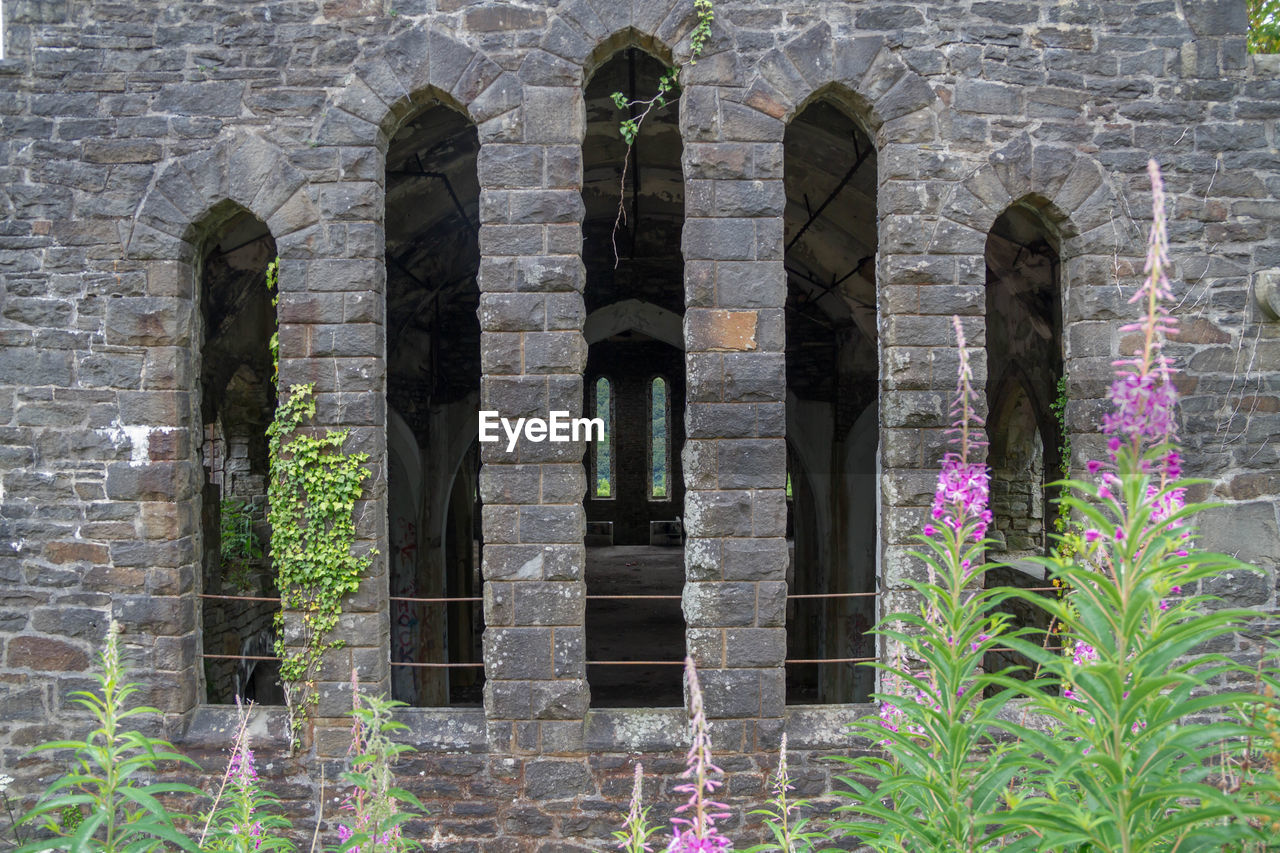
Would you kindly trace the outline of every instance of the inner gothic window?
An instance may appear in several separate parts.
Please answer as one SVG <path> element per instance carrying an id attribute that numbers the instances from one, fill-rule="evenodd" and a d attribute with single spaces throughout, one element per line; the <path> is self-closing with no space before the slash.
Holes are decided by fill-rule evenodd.
<path id="1" fill-rule="evenodd" d="M 662 377 L 656 377 L 651 381 L 650 402 L 650 473 L 649 482 L 651 499 L 664 500 L 669 499 L 668 479 L 669 475 L 669 424 L 670 414 L 667 397 L 667 383 Z"/>
<path id="2" fill-rule="evenodd" d="M 615 494 L 613 451 L 614 434 L 612 385 L 608 377 L 599 377 L 594 386 L 594 417 L 602 421 L 604 425 L 603 437 L 592 444 L 593 454 L 593 493 L 596 498 L 612 498 Z"/>

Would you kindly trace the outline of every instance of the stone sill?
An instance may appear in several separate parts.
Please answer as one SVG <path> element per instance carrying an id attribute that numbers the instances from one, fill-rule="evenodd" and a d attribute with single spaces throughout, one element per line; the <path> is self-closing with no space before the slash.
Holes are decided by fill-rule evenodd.
<path id="1" fill-rule="evenodd" d="M 683 751 L 688 745 L 688 719 L 684 708 L 646 708 L 638 709 L 598 709 L 587 712 L 584 751 L 592 753 L 655 753 Z M 487 753 L 486 723 L 483 708 L 399 708 L 394 718 L 408 727 L 396 737 L 421 753 Z M 846 727 L 860 716 L 875 713 L 875 705 L 865 704 L 788 706 L 784 714 L 789 750 L 847 749 L 856 744 Z M 227 705 L 202 705 L 194 709 L 174 743 L 190 748 L 226 749 L 232 741 L 239 721 L 237 708 Z M 250 714 L 249 733 L 255 747 L 287 751 L 290 746 L 287 714 L 283 706 L 255 707 Z"/>
<path id="2" fill-rule="evenodd" d="M 175 744 L 187 747 L 225 749 L 230 747 L 239 725 L 239 712 L 237 707 L 230 705 L 199 705 L 191 713 L 182 732 L 175 740 Z M 288 717 L 285 708 L 280 706 L 256 706 L 250 712 L 248 731 L 253 747 L 288 751 L 291 745 L 288 727 Z"/>
<path id="3" fill-rule="evenodd" d="M 862 716 L 876 713 L 876 705 L 868 703 L 842 705 L 808 705 L 787 707 L 785 729 L 788 740 L 788 751 L 818 749 L 848 749 L 856 745 L 855 738 L 848 732 L 848 725 Z"/>
<path id="4" fill-rule="evenodd" d="M 1251 70 L 1252 76 L 1264 78 L 1280 78 L 1280 54 L 1250 54 Z"/>
<path id="5" fill-rule="evenodd" d="M 476 752 L 487 752 L 486 722 L 483 707 L 449 707 L 427 708 L 409 707 L 394 709 L 394 720 L 408 726 L 407 730 L 398 731 L 392 736 L 398 741 L 407 743 L 421 753 Z"/>

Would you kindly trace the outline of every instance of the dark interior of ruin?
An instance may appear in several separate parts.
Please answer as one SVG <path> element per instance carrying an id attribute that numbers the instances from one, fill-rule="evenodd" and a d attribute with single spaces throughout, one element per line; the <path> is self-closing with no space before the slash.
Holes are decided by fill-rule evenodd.
<path id="1" fill-rule="evenodd" d="M 877 153 L 866 133 L 836 103 L 818 99 L 788 124 L 785 139 L 785 260 L 787 279 L 786 328 L 789 546 L 788 661 L 787 700 L 791 704 L 866 701 L 872 686 L 872 671 L 849 660 L 873 657 L 876 525 L 875 455 L 877 446 L 878 370 L 875 280 Z"/>
<path id="2" fill-rule="evenodd" d="M 229 209 L 213 213 L 222 223 L 208 243 L 201 265 L 201 304 L 200 415 L 203 426 L 203 555 L 201 621 L 205 659 L 206 699 L 216 705 L 248 700 L 261 704 L 282 704 L 278 662 L 254 659 L 274 656 L 276 602 L 257 600 L 278 597 L 267 554 L 270 532 L 265 520 L 268 464 L 266 431 L 274 412 L 275 392 L 270 341 L 276 329 L 273 295 L 267 288 L 267 268 L 276 256 L 275 244 L 264 223 L 244 211 Z"/>
<path id="3" fill-rule="evenodd" d="M 987 382 L 990 489 L 993 522 L 987 535 L 995 541 L 991 556 L 1007 564 L 986 573 L 987 586 L 1008 585 L 1042 589 L 1048 583 L 1044 569 L 1024 558 L 1045 555 L 1050 545 L 1054 518 L 1053 491 L 1045 485 L 1062 477 L 1061 428 L 1051 406 L 1059 397 L 1059 383 L 1063 375 L 1062 315 L 1058 239 L 1033 199 L 1010 207 L 997 219 L 988 236 L 986 251 Z M 1007 605 L 1015 627 L 1048 628 L 1048 613 L 1029 604 L 1013 600 Z M 994 671 L 1013 664 L 1032 671 L 1031 661 L 1012 652 L 1000 651 L 988 654 L 987 668 Z"/>
<path id="4" fill-rule="evenodd" d="M 627 114 L 616 107 L 611 94 L 619 91 L 632 100 L 654 92 L 666 66 L 643 50 L 629 46 L 608 59 L 589 81 L 585 92 L 587 124 L 583 153 L 584 244 L 587 360 L 585 412 L 606 418 L 610 428 L 604 442 L 589 445 L 586 459 L 589 485 L 584 503 L 588 525 L 586 642 L 592 706 L 599 707 L 679 707 L 683 699 L 678 664 L 684 657 L 684 625 L 679 599 L 684 585 L 684 565 L 679 526 L 685 493 L 679 453 L 684 437 L 683 262 L 680 248 L 685 209 L 677 101 L 650 112 L 629 154 L 618 125 Z M 645 599 L 610 598 L 625 595 L 659 596 Z M 647 661 L 651 663 L 619 665 L 620 661 Z"/>
<path id="5" fill-rule="evenodd" d="M 483 628 L 480 573 L 479 456 L 475 440 L 480 384 L 480 328 L 478 318 L 478 137 L 474 126 L 459 112 L 443 104 L 427 102 L 391 138 L 386 160 L 386 194 L 388 499 L 392 697 L 416 706 L 479 705 L 482 697 L 483 671 L 480 645 Z"/>

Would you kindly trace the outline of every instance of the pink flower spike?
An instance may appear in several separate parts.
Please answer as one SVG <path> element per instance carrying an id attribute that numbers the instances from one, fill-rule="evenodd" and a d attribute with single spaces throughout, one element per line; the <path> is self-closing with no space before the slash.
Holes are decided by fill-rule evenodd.
<path id="1" fill-rule="evenodd" d="M 1085 542 L 1092 543 L 1099 539 L 1101 535 L 1099 531 L 1095 529 L 1087 529 L 1084 533 Z"/>
<path id="2" fill-rule="evenodd" d="M 1090 474 L 1096 474 L 1102 467 L 1102 462 L 1095 460 L 1089 460 L 1087 463 L 1087 469 Z"/>
<path id="3" fill-rule="evenodd" d="M 1181 594 L 1182 590 L 1179 585 L 1175 585 L 1171 587 L 1171 592 L 1174 594 Z M 1179 553 L 1179 556 L 1185 556 L 1185 554 Z"/>
<path id="4" fill-rule="evenodd" d="M 1162 599 L 1159 603 L 1159 608 L 1162 612 L 1168 610 L 1169 606 L 1168 602 Z"/>
<path id="5" fill-rule="evenodd" d="M 935 527 L 930 524 L 926 524 L 923 529 L 923 534 L 927 537 L 933 537 L 937 532 Z"/>

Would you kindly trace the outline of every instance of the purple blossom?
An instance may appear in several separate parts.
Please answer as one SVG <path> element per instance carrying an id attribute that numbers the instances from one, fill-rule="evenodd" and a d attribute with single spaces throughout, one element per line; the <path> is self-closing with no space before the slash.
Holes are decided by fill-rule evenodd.
<path id="1" fill-rule="evenodd" d="M 972 371 L 959 318 L 953 317 L 960 362 L 958 372 L 956 395 L 951 410 L 953 422 L 949 431 L 959 449 L 947 452 L 942 461 L 930 516 L 957 532 L 973 522 L 972 536 L 976 542 L 981 540 L 993 518 L 989 508 L 989 473 L 985 464 L 969 461 L 970 450 L 985 444 L 972 430 L 983 422 L 973 409 L 977 396 L 972 384 Z"/>
<path id="2" fill-rule="evenodd" d="M 1094 647 L 1082 641 L 1076 641 L 1073 650 L 1073 663 L 1078 666 L 1086 665 L 1098 659 L 1098 653 Z"/>
<path id="3" fill-rule="evenodd" d="M 1147 446 L 1164 444 L 1175 440 L 1177 430 L 1176 415 L 1177 391 L 1173 384 L 1171 362 L 1162 352 L 1164 337 L 1177 331 L 1177 325 L 1166 304 L 1174 298 L 1166 275 L 1169 264 L 1163 182 L 1157 165 L 1153 159 L 1148 166 L 1152 187 L 1153 220 L 1143 283 L 1129 302 L 1143 304 L 1145 309 L 1140 322 L 1123 326 L 1121 331 L 1142 333 L 1142 346 L 1131 357 L 1116 362 L 1117 371 L 1108 395 L 1114 409 L 1103 417 L 1103 430 L 1110 438 L 1108 445 L 1110 463 L 1114 466 L 1119 449 L 1126 444 L 1137 453 Z M 1181 473 L 1181 461 L 1176 451 L 1169 451 L 1161 462 L 1160 475 L 1165 479 L 1176 479 Z M 1089 469 L 1093 474 L 1102 463 L 1090 462 Z"/>
<path id="4" fill-rule="evenodd" d="M 672 817 L 673 836 L 666 853 L 685 853 L 689 851 L 729 851 L 732 847 L 731 840 L 719 834 L 714 821 L 728 817 L 728 806 L 711 798 L 723 782 L 710 778 L 710 774 L 722 775 L 723 771 L 713 763 L 708 724 L 697 674 L 692 658 L 686 657 L 686 676 L 689 692 L 691 719 L 691 744 L 686 757 L 686 769 L 681 777 L 690 781 L 675 786 L 674 790 L 689 795 L 687 801 L 676 809 L 677 814 L 687 814 L 687 817 Z"/>

